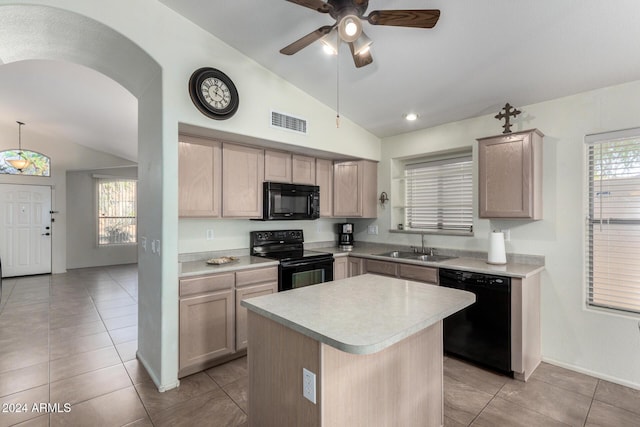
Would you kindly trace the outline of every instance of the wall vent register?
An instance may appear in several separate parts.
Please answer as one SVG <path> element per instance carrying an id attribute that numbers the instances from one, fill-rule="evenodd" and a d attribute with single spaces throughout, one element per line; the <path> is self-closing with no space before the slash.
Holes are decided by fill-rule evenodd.
<path id="1" fill-rule="evenodd" d="M 304 134 L 307 134 L 307 120 L 275 111 L 271 111 L 271 126 L 274 127 L 291 131 Z"/>

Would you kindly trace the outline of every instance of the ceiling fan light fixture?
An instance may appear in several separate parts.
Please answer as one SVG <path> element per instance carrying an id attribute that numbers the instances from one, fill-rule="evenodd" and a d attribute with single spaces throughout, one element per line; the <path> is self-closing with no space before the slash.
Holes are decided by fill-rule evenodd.
<path id="1" fill-rule="evenodd" d="M 324 52 L 330 55 L 337 55 L 338 49 L 338 31 L 335 27 L 326 35 L 320 39 L 321 43 L 322 43 Z"/>
<path id="2" fill-rule="evenodd" d="M 6 159 L 6 162 L 10 164 L 13 168 L 21 172 L 25 169 L 28 168 L 31 162 L 26 156 L 22 150 L 21 145 L 21 128 L 24 124 L 23 122 L 17 121 L 19 128 L 19 147 L 18 152 L 16 157 L 10 159 Z"/>
<path id="3" fill-rule="evenodd" d="M 347 15 L 340 19 L 338 26 L 338 31 L 341 39 L 348 43 L 353 42 L 359 38 L 362 32 L 362 24 L 359 17 L 355 15 Z"/>
<path id="4" fill-rule="evenodd" d="M 369 51 L 372 41 L 363 31 L 359 38 L 353 42 L 354 50 L 354 54 L 358 55 L 363 54 Z"/>

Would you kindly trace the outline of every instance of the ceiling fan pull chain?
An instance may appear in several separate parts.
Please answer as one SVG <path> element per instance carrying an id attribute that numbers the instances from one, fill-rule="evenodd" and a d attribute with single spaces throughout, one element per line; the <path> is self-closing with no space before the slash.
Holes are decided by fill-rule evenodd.
<path id="1" fill-rule="evenodd" d="M 340 39 L 338 36 L 337 41 L 336 60 L 336 67 L 337 71 L 336 72 L 337 80 L 336 84 L 337 92 L 337 108 L 336 123 L 336 127 L 339 128 L 340 124 L 340 115 L 339 111 L 340 107 L 340 102 L 339 79 L 339 57 Z"/>

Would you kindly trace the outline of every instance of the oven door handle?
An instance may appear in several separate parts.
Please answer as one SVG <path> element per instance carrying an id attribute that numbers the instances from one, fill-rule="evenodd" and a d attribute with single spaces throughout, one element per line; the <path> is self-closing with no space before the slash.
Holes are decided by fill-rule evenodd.
<path id="1" fill-rule="evenodd" d="M 294 262 L 296 261 L 288 262 L 281 262 L 281 266 L 285 268 L 288 267 L 295 267 L 311 265 L 328 262 L 332 262 L 334 261 L 333 257 L 329 258 L 319 259 L 315 259 L 312 261 L 300 261 Z"/>

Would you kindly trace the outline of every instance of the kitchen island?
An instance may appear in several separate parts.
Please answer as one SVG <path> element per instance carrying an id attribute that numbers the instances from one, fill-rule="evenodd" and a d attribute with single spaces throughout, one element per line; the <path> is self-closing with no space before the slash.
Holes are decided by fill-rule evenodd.
<path id="1" fill-rule="evenodd" d="M 442 426 L 443 419 L 442 319 L 473 303 L 476 296 L 467 292 L 399 279 L 367 274 L 360 276 L 245 300 L 241 304 L 248 309 L 249 423 L 254 426 L 386 426 Z M 315 387 L 310 387 L 315 403 L 303 396 L 303 368 L 315 375 Z"/>

